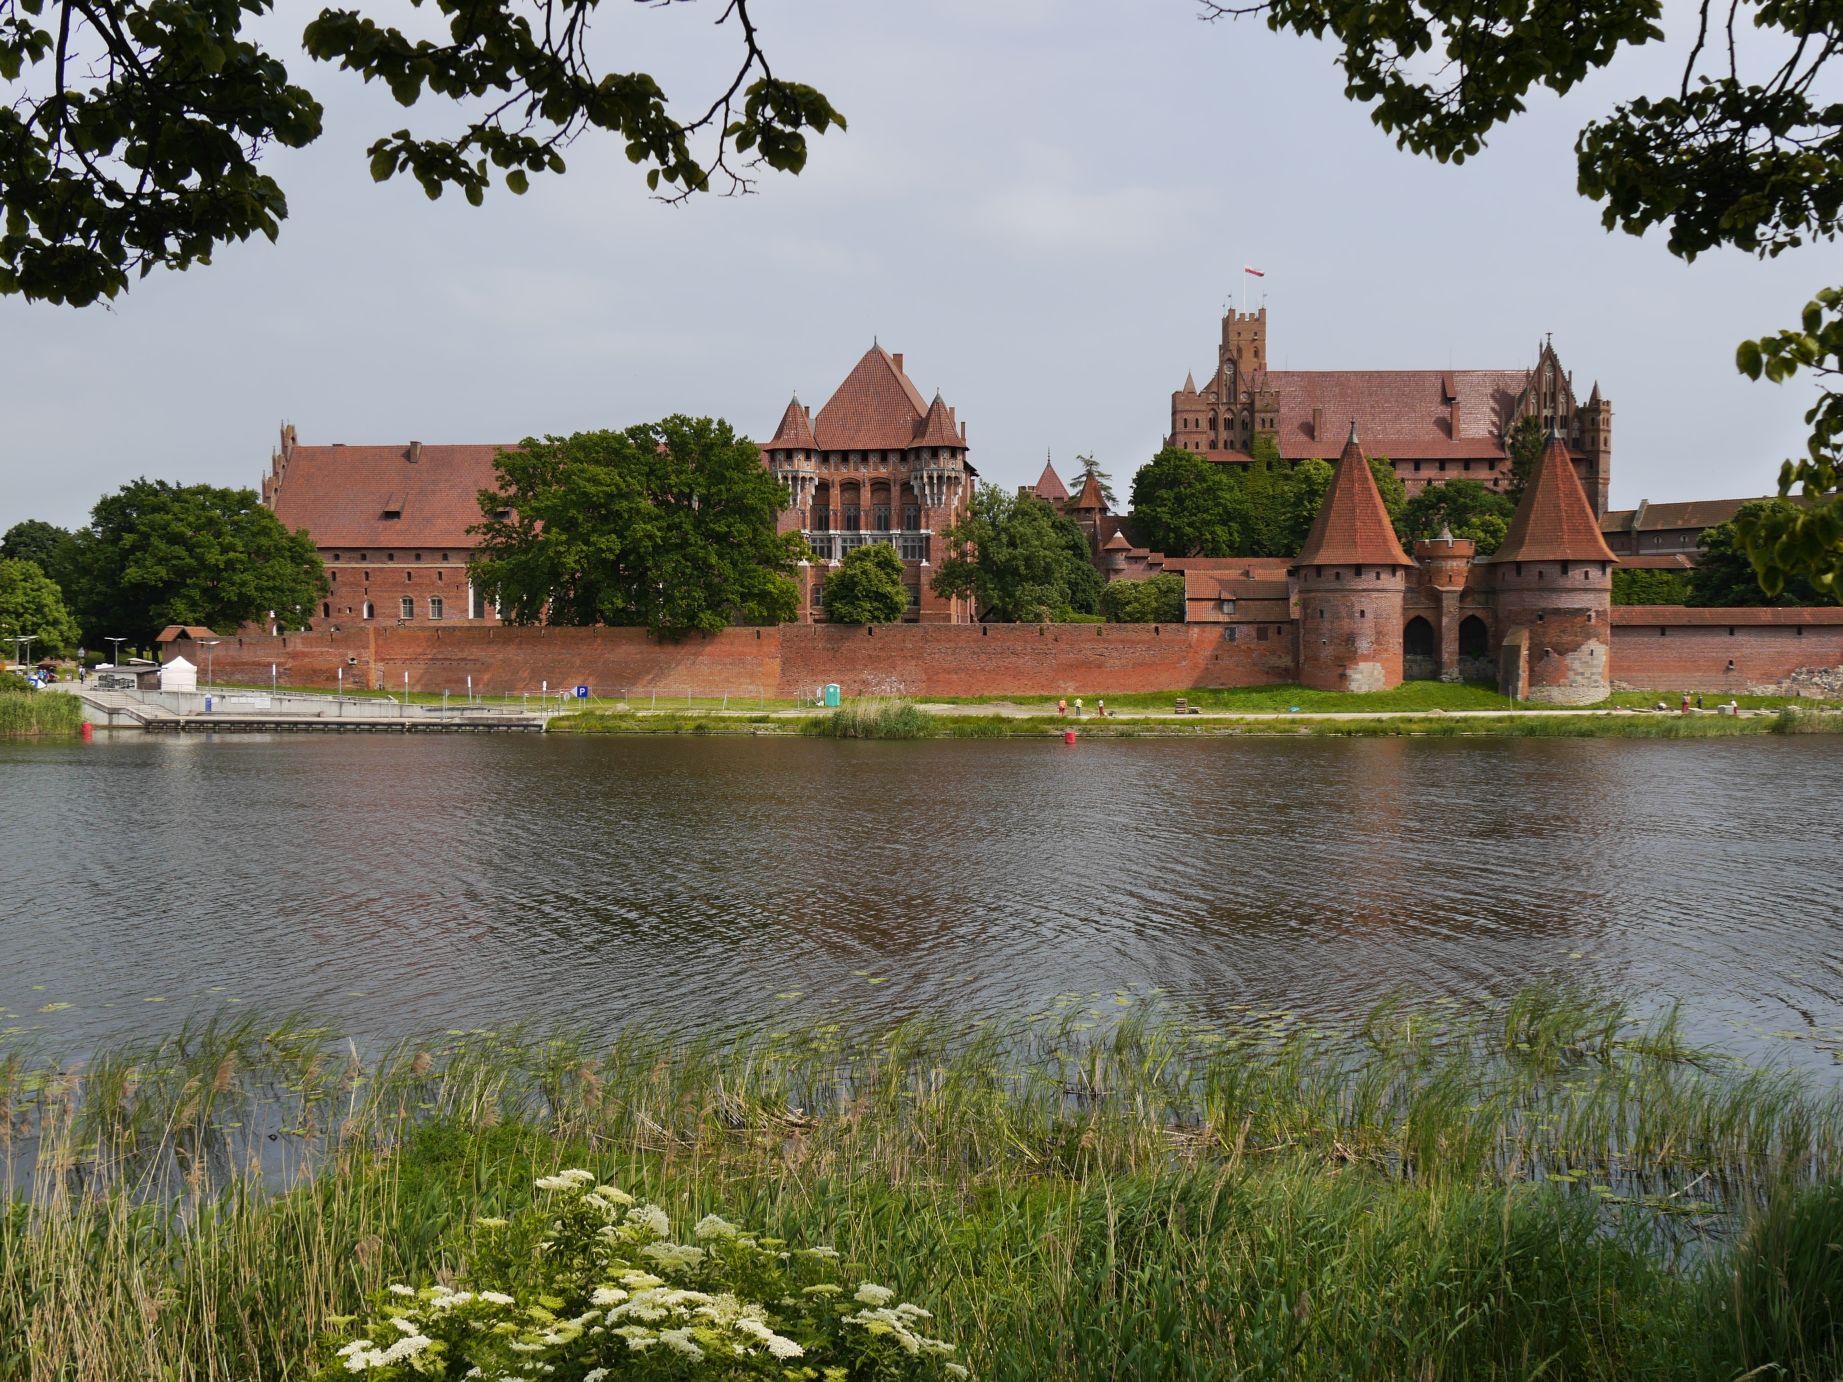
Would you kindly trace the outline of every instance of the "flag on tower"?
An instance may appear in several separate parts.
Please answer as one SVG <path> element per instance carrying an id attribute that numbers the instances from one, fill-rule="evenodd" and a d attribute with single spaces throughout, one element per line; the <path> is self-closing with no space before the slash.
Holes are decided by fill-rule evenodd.
<path id="1" fill-rule="evenodd" d="M 1244 274 L 1251 275 L 1257 277 L 1264 277 L 1264 271 L 1248 266 L 1244 266 Z"/>

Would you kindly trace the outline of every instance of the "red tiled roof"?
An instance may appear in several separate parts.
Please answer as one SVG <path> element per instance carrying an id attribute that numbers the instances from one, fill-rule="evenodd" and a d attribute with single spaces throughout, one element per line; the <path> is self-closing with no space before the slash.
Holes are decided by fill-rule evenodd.
<path id="1" fill-rule="evenodd" d="M 1689 501 L 1646 504 L 1637 509 L 1607 511 L 1599 521 L 1602 532 L 1649 531 L 1687 529 L 1705 529 L 1730 521 L 1742 506 L 1756 500 L 1751 497 L 1700 501 Z"/>
<path id="2" fill-rule="evenodd" d="M 928 410 L 921 431 L 909 445 L 916 446 L 943 446 L 958 447 L 964 444 L 959 435 L 952 411 L 938 392 Z"/>
<path id="3" fill-rule="evenodd" d="M 1614 605 L 1610 611 L 1613 624 L 1646 626 L 1661 625 L 1744 626 L 1843 625 L 1843 607 L 1696 607 L 1649 605 Z"/>
<path id="4" fill-rule="evenodd" d="M 1692 570 L 1697 563 L 1686 553 L 1654 554 L 1623 554 L 1618 557 L 1622 569 L 1667 570 Z"/>
<path id="5" fill-rule="evenodd" d="M 1415 565 L 1401 548 L 1352 423 L 1329 487 L 1307 539 L 1295 560 L 1295 565 L 1391 565 L 1407 567 Z"/>
<path id="6" fill-rule="evenodd" d="M 1091 471 L 1086 474 L 1084 483 L 1080 492 L 1073 502 L 1072 507 L 1078 510 L 1101 510 L 1107 507 L 1096 475 Z"/>
<path id="7" fill-rule="evenodd" d="M 191 626 L 169 625 L 158 634 L 155 641 L 162 644 L 182 638 L 194 641 L 219 637 L 215 631 L 206 626 Z"/>
<path id="8" fill-rule="evenodd" d="M 805 409 L 795 395 L 788 406 L 773 436 L 763 449 L 794 449 L 817 450 L 818 445 Z"/>
<path id="9" fill-rule="evenodd" d="M 1613 562 L 1617 560 L 1603 538 L 1599 524 L 1585 496 L 1566 447 L 1558 435 L 1552 432 L 1535 466 L 1534 473 L 1511 520 L 1505 540 L 1495 552 L 1481 560 L 1487 562 L 1584 560 Z"/>
<path id="10" fill-rule="evenodd" d="M 477 539 L 466 530 L 482 520 L 477 492 L 498 487 L 493 462 L 501 447 L 494 445 L 422 445 L 413 464 L 410 446 L 296 445 L 292 447 L 271 504 L 278 518 L 288 530 L 307 529 L 318 548 L 375 547 L 473 548 Z M 383 513 L 394 509 L 401 517 L 385 520 Z"/>
<path id="11" fill-rule="evenodd" d="M 1447 370 L 1270 371 L 1255 380 L 1255 388 L 1270 388 L 1278 394 L 1277 446 L 1282 459 L 1327 458 L 1338 428 L 1355 419 L 1369 454 L 1399 459 L 1457 459 L 1501 457 L 1504 453 L 1501 439 L 1511 419 L 1511 411 L 1531 376 L 1526 370 Z M 1312 436 L 1313 408 L 1321 410 L 1326 436 Z M 1453 435 L 1449 402 L 1456 397 L 1459 413 L 1458 435 Z"/>
<path id="12" fill-rule="evenodd" d="M 1033 493 L 1040 499 L 1052 502 L 1059 502 L 1067 499 L 1071 496 L 1064 483 L 1054 469 L 1052 464 L 1047 460 L 1042 474 L 1034 487 Z"/>
<path id="13" fill-rule="evenodd" d="M 906 448 L 916 439 L 917 425 L 928 414 L 929 406 L 889 353 L 875 345 L 860 360 L 820 410 L 813 424 L 819 446 L 828 450 L 877 450 Z"/>
<path id="14" fill-rule="evenodd" d="M 1133 545 L 1127 538 L 1123 530 L 1117 530 L 1102 546 L 1103 551 L 1128 551 L 1133 550 Z"/>

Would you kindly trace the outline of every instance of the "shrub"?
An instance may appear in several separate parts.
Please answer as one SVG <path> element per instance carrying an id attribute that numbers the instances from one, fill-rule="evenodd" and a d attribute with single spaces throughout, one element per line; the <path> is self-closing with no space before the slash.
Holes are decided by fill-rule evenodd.
<path id="1" fill-rule="evenodd" d="M 850 624 L 885 624 L 900 621 L 908 605 L 903 563 L 894 548 L 885 543 L 873 543 L 848 551 L 840 565 L 825 581 L 823 601 L 827 618 L 832 622 Z"/>
<path id="2" fill-rule="evenodd" d="M 667 1214 L 582 1170 L 570 1169 L 535 1181 L 543 1200 L 510 1219 L 477 1218 L 461 1259 L 473 1264 L 458 1288 L 392 1284 L 359 1336 L 340 1345 L 320 1375 L 330 1380 L 359 1372 L 385 1378 L 555 1377 L 573 1382 L 609 1382 L 613 1379 L 785 1377 L 798 1359 L 796 1376 L 899 1381 L 967 1376 L 951 1345 L 927 1334 L 930 1311 L 896 1299 L 889 1288 L 866 1281 L 853 1285 L 830 1247 L 790 1248 L 708 1214 L 691 1229 L 694 1242 L 675 1242 Z"/>
<path id="3" fill-rule="evenodd" d="M 934 717 L 910 702 L 869 698 L 841 707 L 828 716 L 810 721 L 803 728 L 803 732 L 821 737 L 869 739 L 917 739 L 929 736 L 934 727 Z"/>
<path id="4" fill-rule="evenodd" d="M 1165 573 L 1142 581 L 1115 581 L 1106 586 L 1101 595 L 1101 612 L 1110 623 L 1182 623 L 1185 616 L 1184 578 L 1176 573 Z"/>

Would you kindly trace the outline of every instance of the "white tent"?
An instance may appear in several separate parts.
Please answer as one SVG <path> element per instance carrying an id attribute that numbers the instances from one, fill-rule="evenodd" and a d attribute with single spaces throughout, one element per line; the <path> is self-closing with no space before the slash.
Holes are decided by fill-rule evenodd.
<path id="1" fill-rule="evenodd" d="M 195 691 L 197 687 L 197 670 L 195 665 L 180 655 L 161 665 L 159 674 L 160 690 L 165 691 Z"/>

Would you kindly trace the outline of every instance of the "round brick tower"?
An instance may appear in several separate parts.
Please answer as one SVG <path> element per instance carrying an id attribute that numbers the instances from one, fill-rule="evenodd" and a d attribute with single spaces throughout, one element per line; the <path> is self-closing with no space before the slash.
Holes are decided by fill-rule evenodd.
<path id="1" fill-rule="evenodd" d="M 1438 538 L 1416 541 L 1413 553 L 1416 563 L 1422 570 L 1424 583 L 1437 590 L 1461 590 L 1465 586 L 1471 566 L 1476 556 L 1476 544 L 1474 540 L 1454 538 L 1447 528 Z"/>
<path id="2" fill-rule="evenodd" d="M 1300 680 L 1307 688 L 1372 692 L 1398 686 L 1403 676 L 1403 598 L 1406 576 L 1414 565 L 1401 548 L 1360 445 L 1355 421 L 1310 534 L 1294 563 L 1300 610 Z"/>
<path id="3" fill-rule="evenodd" d="M 1610 648 L 1611 570 L 1617 560 L 1604 541 L 1564 442 L 1553 428 L 1500 548 L 1482 561 L 1490 575 L 1502 644 L 1499 662 L 1499 688 L 1504 694 L 1544 704 L 1579 705 L 1601 700 L 1610 692 Z"/>

